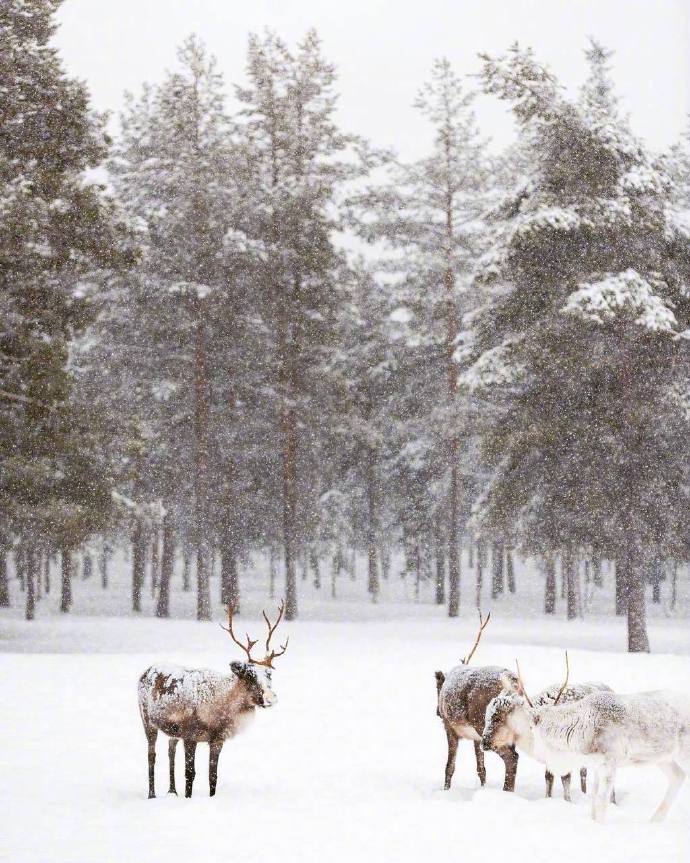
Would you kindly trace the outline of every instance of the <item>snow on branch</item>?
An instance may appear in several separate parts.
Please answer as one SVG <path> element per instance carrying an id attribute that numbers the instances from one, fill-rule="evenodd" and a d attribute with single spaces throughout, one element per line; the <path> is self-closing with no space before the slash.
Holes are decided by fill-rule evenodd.
<path id="1" fill-rule="evenodd" d="M 635 324 L 651 331 L 675 334 L 676 319 L 668 303 L 657 294 L 658 289 L 665 286 L 664 282 L 656 281 L 651 283 L 632 268 L 622 272 L 605 274 L 603 278 L 594 282 L 580 284 L 578 290 L 571 294 L 561 311 L 600 324 L 620 318 L 631 320 Z"/>
<path id="2" fill-rule="evenodd" d="M 459 385 L 466 388 L 472 393 L 491 388 L 514 386 L 522 376 L 525 366 L 515 357 L 515 348 L 522 341 L 522 337 L 515 337 L 511 336 L 499 345 L 484 352 L 474 364 L 459 376 L 458 381 Z"/>

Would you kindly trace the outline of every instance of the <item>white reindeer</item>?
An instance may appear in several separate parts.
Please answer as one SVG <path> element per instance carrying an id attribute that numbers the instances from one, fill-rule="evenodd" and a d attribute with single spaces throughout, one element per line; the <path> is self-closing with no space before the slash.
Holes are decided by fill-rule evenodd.
<path id="1" fill-rule="evenodd" d="M 618 767 L 657 764 L 668 779 L 667 792 L 651 819 L 658 822 L 665 818 L 685 777 L 682 765 L 690 766 L 690 697 L 676 692 L 662 691 L 622 695 L 606 692 L 593 693 L 576 702 L 536 707 L 529 698 L 518 673 L 520 684 L 519 693 L 499 695 L 488 705 L 482 742 L 485 749 L 514 745 L 546 764 L 551 772 L 563 775 L 583 765 L 597 769 L 597 781 L 593 797 L 592 816 L 596 821 L 603 821 L 611 794 Z"/>

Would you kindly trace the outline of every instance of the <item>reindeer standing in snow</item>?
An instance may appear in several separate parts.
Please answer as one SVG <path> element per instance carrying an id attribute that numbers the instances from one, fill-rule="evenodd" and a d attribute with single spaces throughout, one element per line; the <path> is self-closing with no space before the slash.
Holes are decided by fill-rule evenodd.
<path id="1" fill-rule="evenodd" d="M 566 680 L 562 687 L 557 684 L 547 687 L 538 694 L 534 701 L 534 707 L 577 701 L 594 692 L 613 692 L 610 687 L 602 683 L 594 683 L 568 684 L 569 668 L 566 651 Z M 571 772 L 561 776 L 564 800 L 571 801 L 570 787 L 571 783 Z M 547 767 L 545 772 L 546 792 L 546 797 L 550 798 L 553 792 L 554 776 Z M 580 767 L 580 783 L 582 794 L 586 793 L 587 787 L 587 771 L 586 767 Z M 615 795 L 612 791 L 612 799 L 615 803 Z"/>
<path id="2" fill-rule="evenodd" d="M 518 678 L 508 669 L 492 666 L 469 668 L 469 663 L 476 650 L 483 632 L 490 619 L 490 613 L 484 620 L 480 612 L 480 624 L 476 639 L 470 653 L 446 675 L 440 671 L 435 672 L 438 698 L 437 714 L 442 719 L 447 738 L 448 748 L 444 789 L 450 790 L 459 739 L 473 740 L 474 744 L 477 773 L 482 787 L 486 780 L 484 754 L 480 745 L 487 705 L 500 693 L 505 691 L 514 692 L 518 689 Z M 513 745 L 492 747 L 503 760 L 505 765 L 504 790 L 513 792 L 515 785 L 518 755 Z"/>
<path id="3" fill-rule="evenodd" d="M 168 749 L 170 778 L 169 793 L 176 794 L 174 761 L 177 744 L 180 739 L 184 741 L 185 761 L 186 797 L 191 797 L 194 778 L 195 751 L 198 742 L 208 742 L 210 747 L 209 772 L 210 797 L 216 792 L 218 759 L 225 740 L 235 736 L 253 715 L 257 707 L 268 708 L 277 700 L 271 684 L 273 661 L 287 650 L 287 640 L 278 652 L 270 649 L 271 638 L 285 611 L 282 603 L 275 623 L 271 623 L 264 611 L 263 616 L 268 628 L 265 657 L 261 660 L 252 657 L 251 651 L 258 641 L 247 638 L 246 645 L 237 639 L 233 630 L 233 609 L 228 607 L 228 627 L 222 627 L 245 653 L 248 660 L 231 662 L 229 675 L 206 669 L 189 669 L 172 666 L 151 666 L 140 677 L 138 687 L 139 708 L 148 744 L 149 798 L 155 798 L 154 774 L 156 741 L 159 730 L 170 737 Z"/>
<path id="4" fill-rule="evenodd" d="M 667 791 L 651 820 L 663 821 L 685 777 L 682 765 L 690 766 L 690 697 L 685 694 L 663 691 L 623 695 L 607 692 L 596 692 L 574 702 L 536 707 L 529 698 L 520 678 L 518 692 L 499 695 L 488 706 L 482 742 L 485 749 L 514 745 L 546 764 L 549 769 L 564 775 L 584 765 L 597 769 L 597 780 L 592 802 L 592 818 L 603 822 L 617 769 L 622 766 L 658 765 L 668 779 Z"/>

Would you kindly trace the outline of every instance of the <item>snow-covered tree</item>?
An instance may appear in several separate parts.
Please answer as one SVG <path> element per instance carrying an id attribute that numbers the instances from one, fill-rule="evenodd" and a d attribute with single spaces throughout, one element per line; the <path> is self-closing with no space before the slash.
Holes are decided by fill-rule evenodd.
<path id="1" fill-rule="evenodd" d="M 592 73 L 577 103 L 566 99 L 553 75 L 530 54 L 515 46 L 502 58 L 485 57 L 482 74 L 485 91 L 511 103 L 528 156 L 529 176 L 500 210 L 491 250 L 483 260 L 481 277 L 488 303 L 473 322 L 475 361 L 461 379 L 468 389 L 491 399 L 498 407 L 484 435 L 484 453 L 494 472 L 480 505 L 479 519 L 485 527 L 516 534 L 525 549 L 544 554 L 559 551 L 567 562 L 578 554 L 593 553 L 614 558 L 625 584 L 630 650 L 647 650 L 643 575 L 648 555 L 674 556 L 687 541 L 688 451 L 678 443 L 688 434 L 688 412 L 678 392 L 687 388 L 690 262 L 687 237 L 668 214 L 670 181 L 662 166 L 633 135 L 617 112 L 606 77 L 606 53 L 595 44 L 588 54 Z"/>
<path id="2" fill-rule="evenodd" d="M 89 406 L 76 404 L 72 398 L 73 380 L 69 365 L 70 342 L 89 320 L 99 291 L 125 261 L 122 243 L 126 236 L 111 202 L 104 196 L 102 187 L 85 179 L 85 171 L 102 163 L 108 145 L 101 118 L 90 112 L 85 85 L 66 76 L 56 50 L 50 46 L 58 0 L 7 0 L 0 9 L 0 114 L 3 123 L 0 138 L 0 510 L 4 524 L 25 542 L 30 560 L 26 617 L 33 617 L 34 581 L 38 546 L 68 548 L 79 543 L 105 519 L 109 505 L 108 476 L 101 471 L 97 454 L 103 443 Z"/>
<path id="3" fill-rule="evenodd" d="M 458 373 L 457 354 L 461 315 L 473 307 L 471 267 L 480 247 L 482 194 L 486 184 L 485 143 L 479 135 L 472 109 L 473 94 L 466 89 L 446 59 L 435 61 L 430 78 L 415 99 L 415 105 L 431 124 L 435 135 L 431 154 L 412 164 L 392 164 L 388 181 L 359 200 L 368 215 L 360 224 L 362 233 L 370 239 L 384 241 L 394 253 L 385 264 L 398 278 L 399 316 L 403 317 L 408 333 L 400 362 L 402 403 L 408 435 L 403 434 L 398 462 L 401 482 L 418 486 L 429 510 L 423 524 L 441 519 L 439 554 L 448 559 L 449 583 L 448 611 L 451 617 L 459 613 L 460 561 L 458 550 L 462 506 L 470 500 L 469 488 L 462 489 L 461 426 L 466 404 L 458 399 L 457 385 Z M 424 501 L 420 498 L 412 508 L 415 519 L 421 518 Z M 430 482 L 436 483 L 432 495 L 428 496 Z"/>

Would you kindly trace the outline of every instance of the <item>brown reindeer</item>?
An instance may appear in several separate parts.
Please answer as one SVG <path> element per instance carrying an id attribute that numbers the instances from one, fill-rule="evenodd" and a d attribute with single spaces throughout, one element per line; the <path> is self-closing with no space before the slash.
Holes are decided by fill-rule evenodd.
<path id="1" fill-rule="evenodd" d="M 468 668 L 469 663 L 476 650 L 484 630 L 490 619 L 490 612 L 484 620 L 480 611 L 480 625 L 473 647 L 468 655 L 445 676 L 440 670 L 435 673 L 436 677 L 438 701 L 437 712 L 443 722 L 447 738 L 448 748 L 444 789 L 450 790 L 459 739 L 473 740 L 477 773 L 482 787 L 487 779 L 481 742 L 487 705 L 500 693 L 517 691 L 518 683 L 517 676 L 507 669 L 494 666 Z M 503 759 L 505 767 L 504 791 L 514 791 L 518 756 L 514 746 L 496 748 L 497 754 Z"/>
<path id="2" fill-rule="evenodd" d="M 138 687 L 139 708 L 148 744 L 149 798 L 155 797 L 154 775 L 156 738 L 159 730 L 170 737 L 168 749 L 170 778 L 169 792 L 176 795 L 174 761 L 177 744 L 180 739 L 184 741 L 185 761 L 186 797 L 191 797 L 195 772 L 194 765 L 197 742 L 208 742 L 210 747 L 209 770 L 210 797 L 215 795 L 218 761 L 225 740 L 235 736 L 253 715 L 256 707 L 268 708 L 277 701 L 271 686 L 271 675 L 274 660 L 287 650 L 287 640 L 278 652 L 270 649 L 271 638 L 283 615 L 285 603 L 281 603 L 276 621 L 272 624 L 264 611 L 263 616 L 268 628 L 265 657 L 259 660 L 252 657 L 251 651 L 258 641 L 247 638 L 246 645 L 236 638 L 233 628 L 233 609 L 228 607 L 228 626 L 223 628 L 247 656 L 247 660 L 230 662 L 231 674 L 224 674 L 208 669 L 190 669 L 157 665 L 149 667 L 140 677 Z"/>

